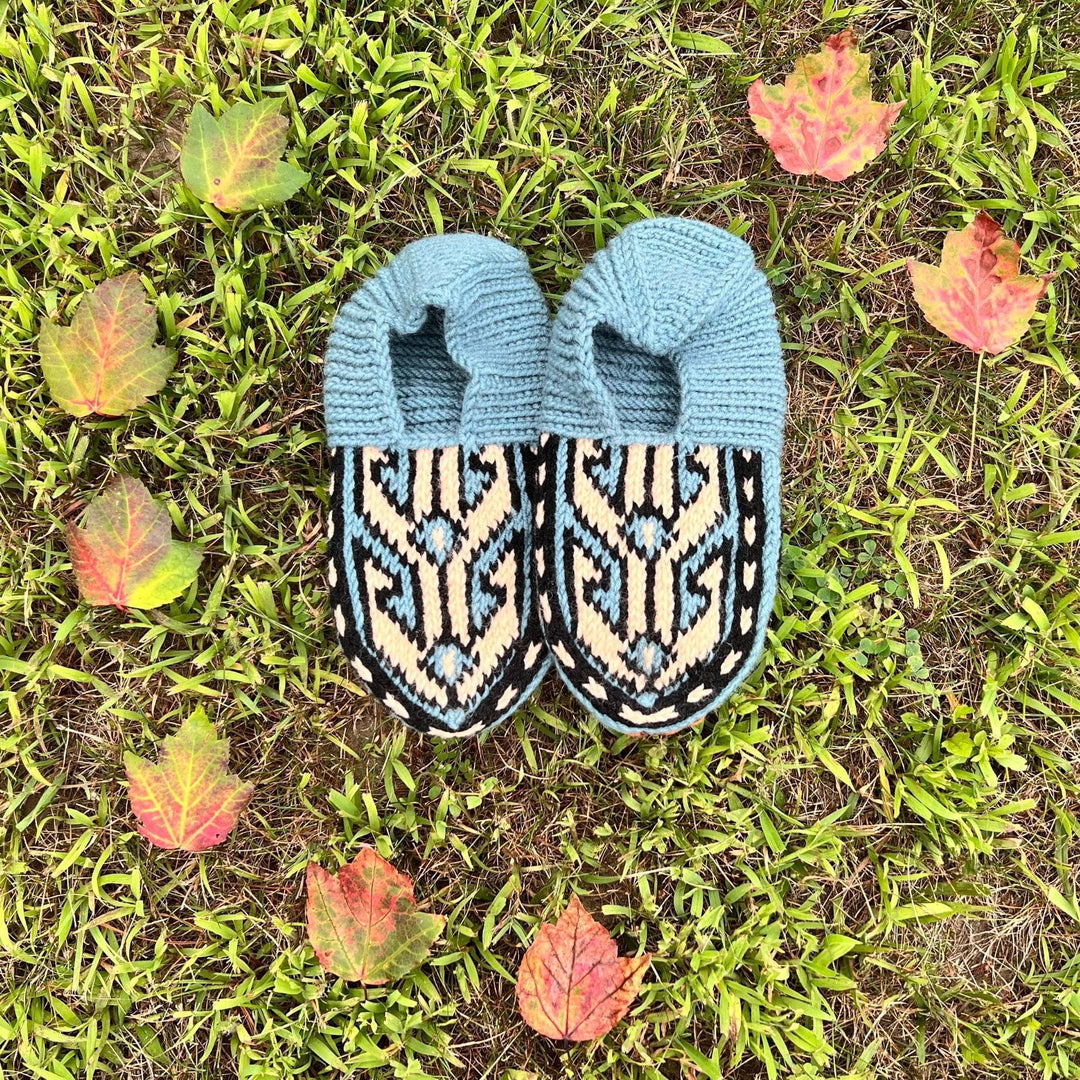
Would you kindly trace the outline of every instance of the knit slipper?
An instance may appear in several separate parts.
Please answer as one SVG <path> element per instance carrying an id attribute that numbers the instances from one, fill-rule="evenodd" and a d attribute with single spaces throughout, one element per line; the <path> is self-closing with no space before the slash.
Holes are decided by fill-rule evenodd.
<path id="1" fill-rule="evenodd" d="M 414 241 L 347 301 L 336 318 L 326 352 L 324 410 L 332 464 L 328 534 L 330 605 L 342 647 L 359 678 L 390 711 L 415 730 L 446 736 L 472 736 L 513 714 L 535 688 L 548 665 L 531 582 L 533 505 L 526 484 L 534 466 L 543 365 L 550 332 L 546 304 L 521 253 L 493 238 L 459 233 Z"/>
<path id="2" fill-rule="evenodd" d="M 779 468 L 787 391 L 771 294 L 747 244 L 715 226 L 690 220 L 660 217 L 632 224 L 593 258 L 565 297 L 555 322 L 545 378 L 537 484 L 537 584 L 541 616 L 557 668 L 570 689 L 606 726 L 620 732 L 670 733 L 692 724 L 726 700 L 759 659 L 774 595 L 779 543 Z"/>

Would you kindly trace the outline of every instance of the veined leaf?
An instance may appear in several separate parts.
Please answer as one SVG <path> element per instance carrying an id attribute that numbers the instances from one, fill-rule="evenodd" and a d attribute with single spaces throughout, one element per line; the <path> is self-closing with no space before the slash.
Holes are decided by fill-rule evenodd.
<path id="1" fill-rule="evenodd" d="M 202 105 L 196 105 L 191 116 L 189 130 L 181 149 L 181 171 L 187 185 L 197 197 L 225 211 L 234 212 L 285 202 L 309 180 L 309 174 L 281 159 L 286 143 L 287 120 L 280 114 L 280 101 L 267 99 L 254 104 L 239 102 L 227 109 L 220 119 L 215 119 Z"/>
<path id="2" fill-rule="evenodd" d="M 1006 237 L 998 224 L 986 212 L 980 212 L 965 229 L 946 233 L 939 267 L 909 259 L 907 266 L 913 282 L 915 299 L 929 322 L 945 335 L 977 352 L 1000 353 L 1024 337 L 1035 309 L 1053 275 L 1031 276 L 1018 274 L 1020 249 L 1015 241 Z"/>
<path id="3" fill-rule="evenodd" d="M 120 608 L 153 608 L 172 600 L 192 582 L 203 557 L 199 547 L 171 540 L 171 521 L 166 510 L 154 501 L 142 482 L 130 477 L 120 477 L 88 505 L 83 528 L 71 527 L 66 534 L 70 555 L 82 597 L 94 606 L 113 605 Z"/>
<path id="4" fill-rule="evenodd" d="M 334 974 L 369 985 L 380 985 L 405 976 L 422 962 L 445 925 L 445 917 L 420 911 L 415 903 L 412 880 L 398 871 L 371 847 L 364 847 L 353 861 L 342 868 L 335 877 L 313 861 L 307 866 L 307 934 L 321 965 Z"/>
<path id="5" fill-rule="evenodd" d="M 123 415 L 140 405 L 162 388 L 177 359 L 175 351 L 153 343 L 158 331 L 155 309 L 146 302 L 146 293 L 136 273 L 129 272 L 101 283 L 81 302 L 69 326 L 63 328 L 45 319 L 41 324 L 38 345 L 44 376 L 54 399 L 67 412 L 78 417 L 93 413 L 109 416 Z"/>
<path id="6" fill-rule="evenodd" d="M 756 81 L 749 89 L 749 112 L 759 134 L 768 141 L 782 167 L 793 174 L 821 176 L 839 182 L 858 172 L 883 151 L 888 134 L 905 103 L 879 103 L 872 100 L 869 79 L 870 54 L 859 53 L 851 30 L 828 38 L 820 52 L 799 58 L 783 86 Z"/>
<path id="7" fill-rule="evenodd" d="M 228 772 L 228 739 L 220 738 L 201 707 L 183 722 L 177 734 L 164 739 L 157 764 L 153 764 L 130 752 L 125 754 L 124 761 L 129 783 L 129 798 L 138 822 L 138 832 L 158 848 L 199 852 L 218 844 L 228 836 L 251 795 L 253 787 Z"/>
<path id="8" fill-rule="evenodd" d="M 558 1040 L 585 1041 L 600 1038 L 625 1016 L 638 992 L 651 959 L 650 953 L 634 958 L 618 957 L 616 944 L 604 927 L 590 917 L 577 897 L 573 896 L 557 923 L 541 925 L 536 939 L 523 957 L 517 984 L 517 995 L 521 1013 L 527 1024 L 539 1033 Z"/>

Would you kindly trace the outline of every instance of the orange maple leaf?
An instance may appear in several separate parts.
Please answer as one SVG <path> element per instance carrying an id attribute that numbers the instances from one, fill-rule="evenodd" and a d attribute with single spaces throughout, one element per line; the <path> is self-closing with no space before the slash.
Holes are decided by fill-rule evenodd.
<path id="1" fill-rule="evenodd" d="M 606 929 L 588 915 L 578 898 L 574 896 L 556 924 L 543 924 L 522 960 L 517 985 L 517 996 L 522 1016 L 532 1029 L 553 1039 L 583 1041 L 600 1038 L 625 1016 L 638 992 L 651 959 L 650 953 L 634 958 L 619 957 L 616 944 Z"/>
<path id="2" fill-rule="evenodd" d="M 915 299 L 928 321 L 945 335 L 977 352 L 1000 353 L 1020 340 L 1027 331 L 1032 314 L 1053 275 L 1018 275 L 1020 248 L 987 213 L 981 211 L 965 229 L 946 233 L 939 267 L 908 259 L 907 266 L 913 282 Z"/>
<path id="3" fill-rule="evenodd" d="M 819 175 L 834 181 L 844 180 L 861 169 L 881 153 L 892 126 L 906 102 L 882 103 L 872 101 L 869 79 L 869 55 L 858 51 L 851 30 L 830 37 L 818 53 L 800 57 L 783 85 L 768 85 L 759 79 L 749 89 L 750 115 L 759 134 L 767 140 L 782 168 L 796 175 Z"/>

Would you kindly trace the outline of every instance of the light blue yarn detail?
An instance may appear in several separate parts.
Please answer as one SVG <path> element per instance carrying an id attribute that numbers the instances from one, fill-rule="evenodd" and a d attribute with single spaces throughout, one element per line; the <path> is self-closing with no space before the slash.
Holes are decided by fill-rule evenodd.
<path id="1" fill-rule="evenodd" d="M 686 630 L 707 600 L 693 594 L 689 590 L 689 580 L 727 539 L 734 537 L 737 525 L 732 521 L 732 515 L 728 515 L 722 522 L 714 526 L 706 533 L 697 550 L 681 562 L 679 582 L 681 599 L 683 607 L 680 629 Z M 723 632 L 724 639 L 730 634 L 734 590 L 729 590 L 726 602 L 725 624 Z"/>
<path id="2" fill-rule="evenodd" d="M 454 528 L 447 518 L 440 516 L 434 516 L 426 519 L 416 530 L 415 535 L 416 541 L 438 565 L 443 566 L 451 557 L 456 540 Z"/>
<path id="3" fill-rule="evenodd" d="M 620 565 L 609 550 L 604 547 L 592 532 L 586 529 L 577 517 L 573 516 L 569 519 L 568 526 L 572 532 L 575 543 L 592 558 L 594 562 L 601 564 L 610 577 L 608 589 L 601 591 L 597 585 L 593 594 L 601 603 L 602 609 L 613 622 L 617 622 L 622 616 L 621 605 L 622 577 Z M 560 594 L 560 601 L 565 618 L 568 614 L 564 589 Z M 564 530 L 559 529 L 560 542 Z M 560 524 L 567 519 L 565 515 L 560 520 Z"/>
<path id="4" fill-rule="evenodd" d="M 735 538 L 734 543 L 737 548 L 738 542 L 737 534 L 739 515 L 733 511 L 737 503 L 737 494 L 735 488 L 736 483 L 733 456 L 733 448 L 727 447 L 724 454 L 724 465 L 726 473 L 726 485 L 732 509 L 723 525 L 730 530 L 729 535 Z M 735 589 L 728 589 L 726 598 L 725 619 L 723 634 L 725 639 L 731 634 L 734 618 L 734 609 Z M 736 552 L 733 546 L 731 562 L 732 573 L 736 564 Z"/>
<path id="5" fill-rule="evenodd" d="M 588 263 L 563 300 L 555 320 L 543 391 L 540 429 L 565 436 L 651 445 L 670 443 L 726 445 L 780 454 L 784 424 L 786 388 L 774 306 L 765 277 L 756 267 L 750 247 L 731 233 L 701 221 L 660 217 L 630 224 Z"/>
<path id="6" fill-rule="evenodd" d="M 426 237 L 409 244 L 343 305 L 333 325 L 325 356 L 324 409 L 329 447 L 379 446 L 401 449 L 536 441 L 544 361 L 550 330 L 547 306 L 522 253 L 494 238 L 465 233 Z"/>
<path id="7" fill-rule="evenodd" d="M 344 517 L 347 538 L 362 540 L 380 560 L 383 570 L 400 581 L 408 581 L 413 572 L 400 555 L 386 544 L 382 538 L 373 534 L 364 522 L 347 513 Z M 387 610 L 404 620 L 409 630 L 415 630 L 417 625 L 417 613 L 412 592 L 408 589 L 403 589 L 386 600 Z M 359 588 L 352 585 L 356 582 L 353 560 L 348 559 L 349 566 L 352 571 L 349 581 L 351 598 L 358 613 L 363 610 L 359 605 Z M 364 632 L 357 614 L 358 630 Z"/>
<path id="8" fill-rule="evenodd" d="M 363 619 L 363 607 L 359 602 L 360 594 L 359 583 L 354 559 L 349 557 L 352 540 L 359 528 L 359 521 L 353 509 L 355 505 L 355 469 L 352 454 L 347 454 L 343 462 L 343 474 L 342 495 L 344 539 L 343 546 L 346 553 L 345 566 L 347 588 L 358 633 L 363 639 L 368 634 Z"/>
<path id="9" fill-rule="evenodd" d="M 724 541 L 732 541 L 729 572 L 736 566 L 741 520 L 736 508 L 734 448 L 726 447 L 721 455 L 730 510 L 722 520 L 707 531 L 694 552 L 680 562 L 678 584 L 680 599 L 680 629 L 686 630 L 706 600 L 691 593 L 688 581 Z M 555 516 L 555 548 L 561 551 L 569 531 L 575 544 L 603 567 L 611 577 L 607 590 L 596 589 L 592 596 L 602 598 L 604 611 L 614 624 L 622 618 L 620 567 L 609 551 L 582 522 L 572 507 L 559 499 Z M 770 503 L 768 481 L 765 475 L 770 463 L 762 458 L 767 536 L 764 547 L 766 566 L 775 568 L 777 547 L 770 542 L 779 529 L 778 499 L 778 468 L 775 472 L 775 496 Z M 592 474 L 604 484 L 611 480 L 610 494 L 614 491 L 624 452 L 620 447 L 611 447 L 611 463 L 608 469 L 598 470 Z M 565 576 L 555 571 L 556 596 L 565 625 L 572 624 L 572 612 Z M 692 498 L 700 488 L 700 477 L 685 468 L 685 459 L 680 458 L 680 481 L 685 499 Z M 557 456 L 556 491 L 565 491 L 567 469 L 571 467 L 570 456 L 565 445 Z M 725 619 L 722 640 L 730 635 L 734 619 L 735 589 L 727 589 L 725 599 Z M 775 573 L 765 574 L 760 611 L 770 611 L 775 587 Z M 691 670 L 671 684 L 670 690 L 676 690 L 700 673 Z M 645 693 L 638 696 L 643 707 L 650 707 L 658 695 Z M 755 647 L 759 653 L 765 638 L 759 624 Z M 748 670 L 756 660 L 754 654 L 741 664 L 740 670 Z M 603 722 L 612 728 L 616 725 L 605 717 Z M 669 730 L 687 726 L 685 721 Z M 583 700 L 593 712 L 595 705 Z M 626 726 L 625 731 L 641 731 Z M 563 670 L 556 657 L 556 666 Z M 663 733 L 666 729 L 653 729 Z"/>
<path id="10" fill-rule="evenodd" d="M 470 614 L 470 622 L 475 626 L 481 626 L 487 616 L 496 605 L 495 597 L 483 588 L 482 578 L 493 570 L 498 561 L 503 557 L 505 539 L 518 525 L 517 521 L 511 520 L 500 530 L 497 540 L 491 542 L 472 567 L 473 608 Z M 527 612 L 533 604 L 533 578 L 528 573 L 525 577 L 525 593 L 523 606 Z M 526 531 L 530 551 L 532 546 L 532 519 L 527 510 L 523 510 L 518 516 Z"/>
<path id="11" fill-rule="evenodd" d="M 454 644 L 436 647 L 429 667 L 435 672 L 445 672 L 446 660 L 450 660 L 452 667 L 452 672 L 448 679 L 451 684 L 456 684 L 460 679 L 473 665 L 472 659 L 465 654 Z"/>

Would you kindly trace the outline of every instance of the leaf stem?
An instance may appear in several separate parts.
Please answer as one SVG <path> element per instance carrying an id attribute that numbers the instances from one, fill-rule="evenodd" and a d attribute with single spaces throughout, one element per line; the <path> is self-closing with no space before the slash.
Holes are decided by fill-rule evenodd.
<path id="1" fill-rule="evenodd" d="M 985 353 L 985 348 L 978 353 L 976 382 L 969 445 L 969 453 L 966 477 L 970 482 L 972 473 L 974 456 L 982 372 Z"/>

